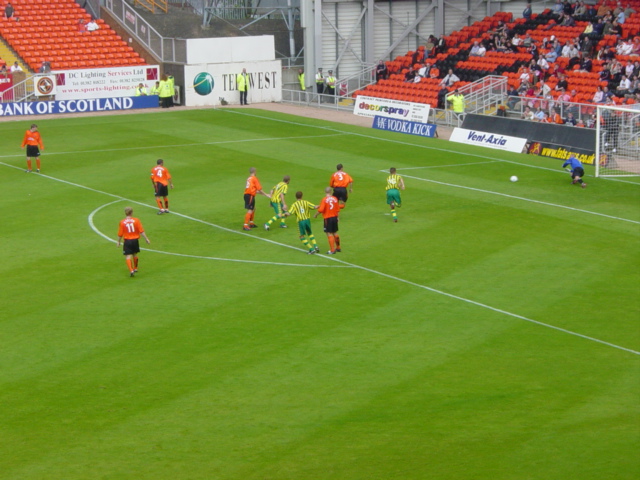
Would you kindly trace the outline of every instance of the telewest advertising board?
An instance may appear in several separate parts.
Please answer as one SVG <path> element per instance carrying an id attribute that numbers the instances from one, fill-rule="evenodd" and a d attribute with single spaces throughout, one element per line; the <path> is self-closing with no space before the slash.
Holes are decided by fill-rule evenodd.
<path id="1" fill-rule="evenodd" d="M 237 76 L 245 68 L 249 80 L 248 103 L 277 102 L 282 101 L 282 87 L 281 62 L 275 60 L 240 63 L 206 64 L 189 65 L 185 66 L 185 106 L 216 106 L 224 104 L 240 104 L 240 95 L 237 89 Z"/>
<path id="2" fill-rule="evenodd" d="M 356 99 L 353 113 L 357 115 L 370 117 L 381 116 L 399 120 L 403 120 L 420 123 L 428 123 L 429 112 L 430 106 L 426 104 L 421 104 L 396 100 L 378 98 L 358 95 Z"/>
<path id="3" fill-rule="evenodd" d="M 75 70 L 63 70 L 44 75 L 38 75 L 33 78 L 35 95 L 40 96 L 55 95 L 56 100 L 66 100 L 110 98 L 134 96 L 136 87 L 142 82 L 149 90 L 159 79 L 159 66 L 137 66 L 91 69 Z"/>

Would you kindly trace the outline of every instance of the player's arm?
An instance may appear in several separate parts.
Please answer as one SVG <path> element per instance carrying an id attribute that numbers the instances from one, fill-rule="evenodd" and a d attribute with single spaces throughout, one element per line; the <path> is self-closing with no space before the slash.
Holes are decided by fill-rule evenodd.
<path id="1" fill-rule="evenodd" d="M 258 193 L 268 198 L 271 198 L 271 195 L 272 191 L 268 194 L 262 190 L 257 190 L 256 193 Z"/>
<path id="2" fill-rule="evenodd" d="M 402 190 L 406 189 L 405 188 L 405 185 L 403 180 L 401 176 L 399 179 L 399 185 Z"/>
<path id="3" fill-rule="evenodd" d="M 146 232 L 142 231 L 141 234 L 144 238 L 147 244 L 150 244 L 151 243 L 149 239 L 146 234 Z"/>
<path id="4" fill-rule="evenodd" d="M 285 195 L 282 193 L 280 193 L 280 200 L 282 204 L 283 211 L 285 211 L 286 212 L 288 210 L 285 199 Z"/>
<path id="5" fill-rule="evenodd" d="M 167 171 L 168 179 L 171 190 L 172 188 L 173 190 L 174 186 L 172 182 L 172 178 L 170 174 L 167 169 Z"/>

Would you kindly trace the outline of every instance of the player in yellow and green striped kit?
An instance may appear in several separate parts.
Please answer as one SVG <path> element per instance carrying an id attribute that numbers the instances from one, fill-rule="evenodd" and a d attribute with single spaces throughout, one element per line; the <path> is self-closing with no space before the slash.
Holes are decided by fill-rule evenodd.
<path id="1" fill-rule="evenodd" d="M 390 174 L 387 179 L 386 194 L 387 200 L 387 204 L 390 205 L 392 218 L 395 223 L 397 221 L 396 207 L 401 207 L 401 200 L 400 191 L 405 189 L 404 181 L 400 175 L 396 174 L 396 168 L 391 167 L 390 170 Z"/>
<path id="2" fill-rule="evenodd" d="M 318 208 L 317 206 L 305 200 L 302 200 L 303 194 L 302 190 L 301 191 L 296 192 L 296 200 L 289 208 L 288 215 L 295 214 L 298 221 L 300 239 L 305 247 L 308 249 L 308 254 L 313 254 L 320 251 L 317 244 L 314 236 L 311 230 L 310 211 Z"/>
<path id="3" fill-rule="evenodd" d="M 290 181 L 290 177 L 288 175 L 283 177 L 283 181 L 279 182 L 276 186 L 274 186 L 270 193 L 270 203 L 276 214 L 268 221 L 264 225 L 265 230 L 269 230 L 272 223 L 279 219 L 280 219 L 280 228 L 287 228 L 285 221 L 285 213 L 287 210 L 287 206 L 285 200 L 285 196 L 288 190 L 288 185 Z"/>

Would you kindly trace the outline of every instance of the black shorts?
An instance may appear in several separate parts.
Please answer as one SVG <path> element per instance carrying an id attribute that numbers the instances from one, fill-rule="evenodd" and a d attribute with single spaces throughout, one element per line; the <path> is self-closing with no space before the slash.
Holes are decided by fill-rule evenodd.
<path id="1" fill-rule="evenodd" d="M 244 194 L 244 197 L 245 209 L 250 210 L 255 210 L 255 196 L 250 194 Z"/>
<path id="2" fill-rule="evenodd" d="M 572 174 L 572 178 L 581 177 L 583 177 L 585 172 L 584 173 L 584 169 L 581 167 L 577 167 L 573 170 Z"/>
<path id="3" fill-rule="evenodd" d="M 338 231 L 338 217 L 332 217 L 324 219 L 324 232 L 327 233 L 337 233 Z"/>
<path id="4" fill-rule="evenodd" d="M 139 241 L 139 239 L 125 239 L 123 245 L 123 254 L 126 255 L 134 255 L 140 252 Z"/>
<path id="5" fill-rule="evenodd" d="M 169 192 L 168 191 L 168 185 L 164 185 L 156 181 L 155 186 L 155 196 L 160 197 L 167 197 Z"/>
<path id="6" fill-rule="evenodd" d="M 26 157 L 31 158 L 39 157 L 40 155 L 39 147 L 36 145 L 27 145 L 26 150 Z"/>
<path id="7" fill-rule="evenodd" d="M 335 196 L 338 200 L 343 202 L 345 204 L 348 198 L 347 188 L 345 187 L 334 187 L 333 192 L 333 196 Z"/>

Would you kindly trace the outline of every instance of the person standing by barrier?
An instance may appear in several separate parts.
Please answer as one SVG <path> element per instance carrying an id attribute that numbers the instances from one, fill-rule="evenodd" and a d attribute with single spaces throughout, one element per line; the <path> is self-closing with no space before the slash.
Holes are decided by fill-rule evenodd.
<path id="1" fill-rule="evenodd" d="M 159 93 L 160 103 L 163 108 L 168 108 L 172 107 L 173 101 L 172 103 L 173 94 L 172 81 L 173 77 L 169 77 L 168 75 L 164 74 L 161 78 L 159 86 Z"/>
<path id="2" fill-rule="evenodd" d="M 464 115 L 466 104 L 464 95 L 460 93 L 458 89 L 456 88 L 453 94 L 452 94 L 447 97 L 447 101 L 452 104 L 452 108 L 454 113 L 459 120 Z"/>
<path id="3" fill-rule="evenodd" d="M 240 93 L 240 105 L 248 105 L 247 99 L 249 87 L 249 77 L 246 71 L 246 68 L 243 68 L 242 73 L 238 74 L 236 77 L 237 88 Z"/>
<path id="4" fill-rule="evenodd" d="M 324 86 L 325 80 L 323 74 L 322 68 L 318 68 L 318 71 L 315 76 L 315 80 L 317 92 L 320 95 L 324 93 Z"/>
<path id="5" fill-rule="evenodd" d="M 305 80 L 305 74 L 303 69 L 301 67 L 298 71 L 298 73 L 297 77 L 300 87 L 301 91 L 306 91 Z"/>
<path id="6" fill-rule="evenodd" d="M 329 69 L 328 74 L 327 78 L 326 76 L 325 83 L 327 88 L 327 92 L 326 92 L 328 95 L 335 96 L 336 90 L 336 79 L 333 75 L 333 71 Z M 333 102 L 333 98 L 329 101 Z"/>

